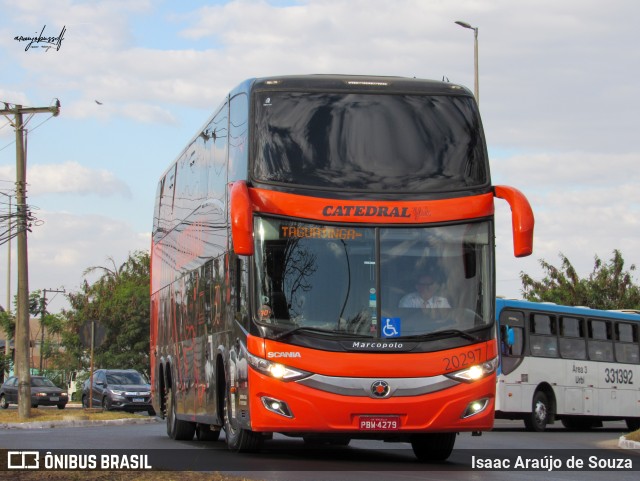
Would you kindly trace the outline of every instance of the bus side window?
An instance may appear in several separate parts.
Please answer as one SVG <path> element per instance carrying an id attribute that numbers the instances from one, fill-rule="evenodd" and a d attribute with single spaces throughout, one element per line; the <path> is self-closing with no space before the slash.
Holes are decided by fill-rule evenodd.
<path id="1" fill-rule="evenodd" d="M 584 335 L 584 324 L 582 319 L 570 317 L 560 317 L 560 330 L 559 347 L 561 357 L 571 359 L 578 359 L 582 360 L 587 358 L 586 347 Z"/>
<path id="2" fill-rule="evenodd" d="M 533 313 L 530 319 L 530 328 L 532 333 L 530 337 L 530 348 L 532 356 L 545 357 L 558 357 L 558 346 L 556 334 L 556 318 L 545 314 Z"/>
<path id="3" fill-rule="evenodd" d="M 636 364 L 640 364 L 640 346 L 638 343 L 638 334 L 636 325 L 625 323 L 615 323 L 615 357 L 618 362 Z"/>
<path id="4" fill-rule="evenodd" d="M 611 323 L 601 320 L 595 320 L 591 319 L 588 323 L 588 349 L 589 359 L 593 360 L 611 362 L 614 360 L 612 339 L 611 334 Z"/>
<path id="5" fill-rule="evenodd" d="M 506 356 L 521 357 L 523 352 L 523 329 L 520 327 L 502 326 L 501 343 L 502 354 Z"/>

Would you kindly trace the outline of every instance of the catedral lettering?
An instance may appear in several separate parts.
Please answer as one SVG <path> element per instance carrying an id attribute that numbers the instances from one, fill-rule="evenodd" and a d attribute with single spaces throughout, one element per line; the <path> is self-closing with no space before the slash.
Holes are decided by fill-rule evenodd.
<path id="1" fill-rule="evenodd" d="M 325 217 L 347 217 L 351 216 L 360 217 L 399 217 L 410 218 L 411 216 L 407 207 L 397 207 L 383 206 L 379 207 L 375 206 L 349 206 L 351 205 L 335 206 L 330 205 L 325 207 L 322 212 Z"/>
<path id="2" fill-rule="evenodd" d="M 421 461 L 445 460 L 453 449 L 457 431 L 488 431 L 493 425 L 498 350 L 495 335 L 494 198 L 507 200 L 513 216 L 515 256 L 531 254 L 534 217 L 524 195 L 512 187 L 491 185 L 487 151 L 476 102 L 468 89 L 448 83 L 406 78 L 314 75 L 249 79 L 231 91 L 160 178 L 156 194 L 152 237 L 150 367 L 154 408 L 166 420 L 168 436 L 178 440 L 213 440 L 223 430 L 230 451 L 255 452 L 276 433 L 348 444 L 352 437 L 409 443 Z M 427 278 L 440 306 L 432 312 L 408 307 L 402 299 L 424 290 L 422 278 Z"/>

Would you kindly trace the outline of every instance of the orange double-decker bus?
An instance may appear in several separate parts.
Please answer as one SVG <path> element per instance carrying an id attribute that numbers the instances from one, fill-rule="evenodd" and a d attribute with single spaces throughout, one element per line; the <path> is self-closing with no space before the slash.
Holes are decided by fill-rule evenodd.
<path id="1" fill-rule="evenodd" d="M 310 441 L 346 444 L 353 438 L 409 442 L 419 460 L 443 460 L 451 454 L 457 432 L 481 432 L 493 426 L 497 357 L 495 314 L 494 197 L 507 199 L 512 209 L 515 256 L 531 254 L 534 219 L 528 201 L 517 189 L 491 184 L 487 151 L 477 104 L 468 89 L 448 83 L 405 78 L 313 75 L 250 79 L 234 89 L 160 179 L 156 198 L 152 239 L 151 308 L 151 371 L 154 409 L 166 418 L 168 435 L 175 439 L 218 439 L 221 429 L 231 451 L 255 451 L 276 432 Z"/>

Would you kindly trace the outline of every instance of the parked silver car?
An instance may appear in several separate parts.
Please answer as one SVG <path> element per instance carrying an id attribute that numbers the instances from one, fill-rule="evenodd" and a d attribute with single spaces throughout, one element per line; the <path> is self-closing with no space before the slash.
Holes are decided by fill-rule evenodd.
<path id="1" fill-rule="evenodd" d="M 105 411 L 112 410 L 122 410 L 131 412 L 146 411 L 152 416 L 156 414 L 151 403 L 151 386 L 141 373 L 135 370 L 100 369 L 93 372 L 93 387 L 91 388 L 91 377 L 84 382 L 82 394 L 82 403 L 84 407 L 89 407 L 91 398 L 91 407 L 102 407 Z"/>

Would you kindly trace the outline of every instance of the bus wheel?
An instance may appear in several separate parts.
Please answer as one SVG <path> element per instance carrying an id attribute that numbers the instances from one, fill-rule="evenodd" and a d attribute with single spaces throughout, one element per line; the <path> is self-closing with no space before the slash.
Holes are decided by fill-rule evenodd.
<path id="1" fill-rule="evenodd" d="M 453 449 L 455 442 L 457 433 L 427 433 L 423 434 L 411 435 L 411 443 L 414 453 L 420 462 L 436 462 L 446 460 L 450 455 Z"/>
<path id="2" fill-rule="evenodd" d="M 176 440 L 192 440 L 196 429 L 195 423 L 179 420 L 177 419 L 175 401 L 173 390 L 168 392 L 167 399 L 167 415 L 166 419 L 167 433 L 170 438 Z"/>
<path id="3" fill-rule="evenodd" d="M 227 387 L 225 398 L 224 415 L 224 424 L 225 436 L 228 449 L 235 452 L 256 452 L 260 449 L 263 439 L 261 435 L 252 431 L 241 428 L 238 424 L 237 420 L 231 419 L 230 415 L 231 407 L 231 401 L 229 391 Z"/>
<path id="4" fill-rule="evenodd" d="M 541 391 L 537 391 L 533 397 L 532 406 L 532 412 L 524 418 L 525 427 L 530 431 L 541 432 L 545 431 L 548 421 L 550 412 L 549 405 L 546 395 Z"/>
<path id="5" fill-rule="evenodd" d="M 218 441 L 220 434 L 220 430 L 211 430 L 211 425 L 198 423 L 197 422 L 195 430 L 197 441 Z"/>
<path id="6" fill-rule="evenodd" d="M 633 431 L 640 430 L 640 418 L 627 418 L 625 421 L 627 426 L 630 431 Z"/>

